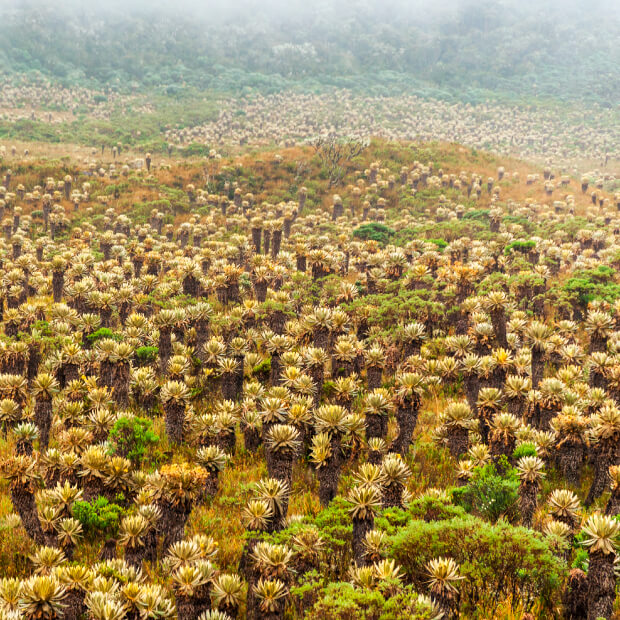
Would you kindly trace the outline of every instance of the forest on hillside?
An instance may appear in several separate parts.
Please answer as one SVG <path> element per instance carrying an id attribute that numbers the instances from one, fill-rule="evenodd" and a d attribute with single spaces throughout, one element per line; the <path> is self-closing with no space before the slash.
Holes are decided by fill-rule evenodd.
<path id="1" fill-rule="evenodd" d="M 408 4 L 398 0 L 377 3 L 354 1 L 312 3 L 244 0 L 227 9 L 209 2 L 188 11 L 159 2 L 144 4 L 111 2 L 101 7 L 74 1 L 56 3 L 0 1 L 0 65 L 6 75 L 26 74 L 70 85 L 100 85 L 121 90 L 148 88 L 175 95 L 191 87 L 237 93 L 255 89 L 267 93 L 293 88 L 316 93 L 330 85 L 379 95 L 405 92 L 477 102 L 494 95 L 518 100 L 549 99 L 571 102 L 592 101 L 612 108 L 620 97 L 618 36 L 620 32 L 618 9 L 610 2 L 517 2 L 513 0 L 440 3 L 433 9 L 417 0 Z"/>

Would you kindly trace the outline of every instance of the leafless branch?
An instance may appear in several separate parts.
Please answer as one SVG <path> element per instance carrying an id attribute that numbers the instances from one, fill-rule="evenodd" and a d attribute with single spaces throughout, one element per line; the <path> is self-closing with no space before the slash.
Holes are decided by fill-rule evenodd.
<path id="1" fill-rule="evenodd" d="M 340 183 L 344 177 L 345 171 L 345 166 L 362 153 L 367 146 L 366 142 L 353 138 L 339 139 L 334 135 L 317 137 L 312 143 L 313 148 L 328 176 L 330 188 Z"/>

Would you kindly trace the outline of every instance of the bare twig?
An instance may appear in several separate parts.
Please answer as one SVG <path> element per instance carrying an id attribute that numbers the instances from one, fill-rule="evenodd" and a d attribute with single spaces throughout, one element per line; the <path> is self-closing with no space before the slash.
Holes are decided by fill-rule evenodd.
<path id="1" fill-rule="evenodd" d="M 320 136 L 313 141 L 312 145 L 323 167 L 327 173 L 330 188 L 340 183 L 344 177 L 346 165 L 363 152 L 368 143 L 353 138 L 339 139 L 333 135 L 328 136 Z"/>

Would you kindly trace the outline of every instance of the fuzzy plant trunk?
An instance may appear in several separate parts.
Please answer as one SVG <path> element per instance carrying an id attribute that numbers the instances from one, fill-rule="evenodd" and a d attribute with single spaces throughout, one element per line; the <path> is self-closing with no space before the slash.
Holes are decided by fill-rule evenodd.
<path id="1" fill-rule="evenodd" d="M 38 397 L 36 401 L 34 409 L 34 420 L 39 432 L 39 448 L 41 452 L 47 449 L 49 442 L 49 438 L 52 421 L 52 400 L 50 399 Z"/>
<path id="2" fill-rule="evenodd" d="M 383 450 L 368 450 L 368 462 L 374 465 L 381 465 L 384 455 Z"/>
<path id="3" fill-rule="evenodd" d="M 130 368 L 129 362 L 119 362 L 114 366 L 113 373 L 113 397 L 116 404 L 120 409 L 124 409 L 128 406 L 129 400 Z"/>
<path id="4" fill-rule="evenodd" d="M 448 587 L 440 582 L 439 582 L 431 588 L 430 597 L 435 602 L 439 609 L 443 614 L 442 618 L 445 620 L 456 620 L 459 616 L 459 599 L 458 592 Z"/>
<path id="5" fill-rule="evenodd" d="M 274 352 L 271 357 L 270 368 L 270 374 L 269 381 L 272 386 L 276 386 L 280 384 L 281 376 L 280 378 L 281 370 L 280 353 Z"/>
<path id="6" fill-rule="evenodd" d="M 273 259 L 276 259 L 279 254 L 281 246 L 282 236 L 282 230 L 274 230 L 272 240 L 273 241 L 271 254 Z"/>
<path id="7" fill-rule="evenodd" d="M 240 290 L 238 281 L 228 282 L 226 293 L 226 297 L 227 303 L 239 303 L 240 299 Z"/>
<path id="8" fill-rule="evenodd" d="M 288 484 L 288 489 L 292 488 L 293 469 L 294 455 L 287 451 L 276 450 L 276 451 L 269 450 L 271 456 L 268 460 L 268 472 L 270 477 L 275 478 Z"/>
<path id="9" fill-rule="evenodd" d="M 111 325 L 112 312 L 111 308 L 101 308 L 99 313 L 101 320 L 101 326 L 105 328 L 109 328 L 113 325 Z"/>
<path id="10" fill-rule="evenodd" d="M 63 620 L 78 620 L 83 617 L 86 611 L 85 599 L 86 591 L 78 587 L 69 590 L 63 601 Z"/>
<path id="11" fill-rule="evenodd" d="M 575 568 L 570 571 L 562 597 L 563 615 L 563 620 L 585 620 L 587 617 L 588 601 L 588 580 L 586 574 L 581 569 Z"/>
<path id="12" fill-rule="evenodd" d="M 144 545 L 136 544 L 138 545 L 128 545 L 125 549 L 125 560 L 129 565 L 139 569 L 141 569 L 146 550 Z"/>
<path id="13" fill-rule="evenodd" d="M 324 351 L 328 351 L 329 347 L 329 329 L 322 327 L 318 327 L 313 330 L 313 336 L 314 346 L 318 348 L 322 348 Z"/>
<path id="14" fill-rule="evenodd" d="M 322 466 L 318 467 L 316 471 L 319 484 L 319 497 L 321 505 L 325 508 L 333 500 L 337 493 L 341 467 L 340 442 L 339 438 L 332 441 L 332 454 Z"/>
<path id="15" fill-rule="evenodd" d="M 237 377 L 236 373 L 232 372 L 222 372 L 220 387 L 221 387 L 222 398 L 226 400 L 230 400 L 234 401 L 237 400 Z"/>
<path id="16" fill-rule="evenodd" d="M 182 282 L 183 288 L 183 294 L 188 296 L 195 297 L 199 297 L 200 287 L 200 283 L 197 278 L 190 274 L 185 277 Z"/>
<path id="17" fill-rule="evenodd" d="M 34 494 L 30 488 L 24 485 L 13 483 L 10 489 L 11 501 L 14 508 L 20 516 L 22 524 L 27 533 L 38 545 L 42 545 L 46 544 L 46 537 L 41 525 L 38 515 L 37 507 Z"/>
<path id="18" fill-rule="evenodd" d="M 382 505 L 386 508 L 392 507 L 401 508 L 403 507 L 403 497 L 404 485 L 397 482 L 392 482 L 392 483 L 383 487 Z"/>
<path id="19" fill-rule="evenodd" d="M 557 445 L 556 454 L 556 463 L 558 468 L 562 473 L 568 484 L 574 487 L 578 486 L 580 481 L 585 455 L 585 446 L 583 440 L 576 438 L 567 437 Z"/>
<path id="20" fill-rule="evenodd" d="M 369 366 L 367 370 L 367 378 L 368 390 L 371 391 L 381 387 L 382 382 L 383 368 L 379 366 Z"/>
<path id="21" fill-rule="evenodd" d="M 606 554 L 600 551 L 597 551 L 589 554 L 589 565 L 587 577 L 587 599 L 588 603 L 587 620 L 597 620 L 601 618 L 608 620 L 612 617 L 615 594 L 615 589 L 616 581 L 614 573 L 614 565 L 615 553 Z"/>
<path id="22" fill-rule="evenodd" d="M 324 368 L 322 364 L 318 364 L 311 367 L 309 373 L 316 387 L 313 397 L 314 401 L 314 406 L 317 407 L 319 406 L 321 397 L 323 391 L 324 379 Z"/>
<path id="23" fill-rule="evenodd" d="M 144 541 L 144 553 L 143 557 L 144 561 L 149 562 L 153 565 L 157 560 L 157 544 L 158 540 L 156 528 L 150 528 L 145 536 Z"/>
<path id="24" fill-rule="evenodd" d="M 453 458 L 457 459 L 462 455 L 467 453 L 469 449 L 469 429 L 459 426 L 458 426 L 450 430 L 447 438 L 448 446 L 450 453 Z"/>
<path id="25" fill-rule="evenodd" d="M 491 376 L 490 383 L 490 387 L 494 387 L 500 390 L 502 390 L 504 387 L 506 379 L 506 372 L 505 368 L 497 367 L 494 371 Z"/>
<path id="26" fill-rule="evenodd" d="M 85 501 L 91 501 L 95 499 L 100 495 L 104 495 L 106 490 L 104 482 L 102 478 L 97 476 L 89 475 L 79 479 L 82 481 L 83 497 Z"/>
<path id="27" fill-rule="evenodd" d="M 504 310 L 501 309 L 490 313 L 492 323 L 497 343 L 499 347 L 506 349 L 508 348 L 508 344 L 506 330 L 506 316 Z"/>
<path id="28" fill-rule="evenodd" d="M 185 412 L 186 410 L 185 403 L 171 400 L 164 404 L 165 420 L 165 426 L 167 435 L 171 443 L 178 445 L 183 441 L 183 429 L 185 418 Z"/>
<path id="29" fill-rule="evenodd" d="M 99 554 L 98 559 L 101 561 L 112 560 L 116 559 L 116 541 L 113 537 L 105 541 L 103 546 Z"/>
<path id="30" fill-rule="evenodd" d="M 591 388 L 598 388 L 608 390 L 607 379 L 604 374 L 597 369 L 596 368 L 592 368 L 589 375 L 589 379 L 588 383 Z"/>
<path id="31" fill-rule="evenodd" d="M 607 352 L 607 337 L 594 333 L 593 332 L 590 339 L 589 348 L 589 354 L 596 352 Z"/>
<path id="32" fill-rule="evenodd" d="M 526 527 L 531 528 L 532 526 L 534 514 L 536 510 L 538 501 L 537 498 L 540 486 L 539 481 L 522 481 L 519 487 L 519 506 L 522 520 L 522 524 Z"/>
<path id="33" fill-rule="evenodd" d="M 165 374 L 170 356 L 172 352 L 171 335 L 171 327 L 160 327 L 159 333 L 158 350 L 160 361 L 160 373 Z"/>
<path id="34" fill-rule="evenodd" d="M 367 413 L 365 421 L 366 427 L 366 439 L 368 440 L 374 437 L 381 438 L 385 437 L 387 429 L 387 415 Z"/>
<path id="35" fill-rule="evenodd" d="M 175 598 L 176 602 L 177 620 L 192 620 L 199 617 L 201 613 L 197 608 L 196 602 L 194 597 L 187 596 L 176 594 Z"/>
<path id="36" fill-rule="evenodd" d="M 19 439 L 16 443 L 16 455 L 22 455 L 31 456 L 33 453 L 33 442 L 29 439 Z"/>
<path id="37" fill-rule="evenodd" d="M 192 505 L 186 502 L 178 502 L 174 503 L 163 497 L 159 503 L 162 515 L 157 525 L 159 532 L 163 534 L 163 552 L 165 553 L 171 545 L 183 539 L 185 526 L 192 509 Z"/>
<path id="38" fill-rule="evenodd" d="M 252 228 L 251 231 L 252 238 L 252 242 L 254 247 L 255 254 L 261 254 L 261 248 L 262 228 Z"/>
<path id="39" fill-rule="evenodd" d="M 374 516 L 371 514 L 365 518 L 359 518 L 353 517 L 352 521 L 353 527 L 352 547 L 353 553 L 353 561 L 359 566 L 369 564 L 365 559 L 364 546 L 365 538 L 368 532 L 374 528 Z"/>
<path id="40" fill-rule="evenodd" d="M 64 284 L 64 273 L 61 271 L 54 271 L 52 275 L 52 285 L 53 299 L 54 303 L 59 303 L 62 299 L 62 295 Z"/>
<path id="41" fill-rule="evenodd" d="M 227 454 L 234 457 L 236 450 L 236 435 L 235 428 L 227 428 L 221 430 L 217 433 L 216 438 L 214 443 Z"/>
<path id="42" fill-rule="evenodd" d="M 209 471 L 209 474 L 205 483 L 204 494 L 204 498 L 211 498 L 216 495 L 219 488 L 219 473 L 216 469 L 215 471 Z"/>
<path id="43" fill-rule="evenodd" d="M 507 398 L 507 411 L 512 414 L 518 417 L 522 417 L 525 410 L 525 402 L 522 396 L 516 396 L 518 397 Z"/>
<path id="44" fill-rule="evenodd" d="M 285 330 L 285 325 L 287 317 L 285 313 L 281 310 L 277 309 L 271 312 L 269 323 L 272 330 L 277 334 L 283 334 Z"/>
<path id="45" fill-rule="evenodd" d="M 263 280 L 257 281 L 253 283 L 255 298 L 258 303 L 264 303 L 267 295 L 268 283 Z"/>
<path id="46" fill-rule="evenodd" d="M 65 383 L 69 383 L 79 379 L 79 367 L 76 363 L 66 362 L 62 365 L 63 367 L 63 372 L 62 372 Z"/>
<path id="47" fill-rule="evenodd" d="M 538 347 L 534 346 L 531 351 L 531 379 L 532 389 L 537 389 L 543 377 L 544 369 L 544 360 L 543 362 L 544 351 Z"/>
<path id="48" fill-rule="evenodd" d="M 107 387 L 112 388 L 114 384 L 114 375 L 115 365 L 112 361 L 108 360 L 102 360 L 100 363 L 100 381 L 103 386 Z M 66 376 L 65 379 L 66 382 Z"/>
<path id="49" fill-rule="evenodd" d="M 477 412 L 477 416 L 479 424 L 479 432 L 481 436 L 484 443 L 488 443 L 489 439 L 490 429 L 490 422 L 495 414 L 495 410 L 484 407 L 479 407 Z"/>
<path id="50" fill-rule="evenodd" d="M 502 456 L 505 456 L 509 462 L 512 462 L 512 458 L 516 445 L 516 439 L 514 435 L 503 436 L 495 437 L 493 433 L 491 433 L 490 442 L 490 453 L 493 460 L 496 464 L 498 464 Z"/>
<path id="51" fill-rule="evenodd" d="M 616 485 L 616 486 L 612 488 L 612 492 L 606 505 L 605 512 L 606 515 L 615 516 L 620 514 L 620 486 Z"/>
<path id="52" fill-rule="evenodd" d="M 592 446 L 593 452 L 594 477 L 585 502 L 585 506 L 590 506 L 606 489 L 610 482 L 609 467 L 616 464 L 616 442 L 602 439 Z"/>
<path id="53" fill-rule="evenodd" d="M 235 356 L 234 358 L 236 362 L 236 369 L 234 374 L 235 384 L 235 390 L 233 400 L 238 403 L 242 398 L 243 393 L 244 373 L 244 356 Z"/>
<path id="54" fill-rule="evenodd" d="M 259 448 L 262 442 L 260 430 L 253 426 L 247 425 L 241 428 L 244 436 L 244 444 L 245 450 L 251 454 L 254 454 Z"/>
<path id="55" fill-rule="evenodd" d="M 419 399 L 415 398 L 414 400 L 405 402 L 399 406 L 396 412 L 396 418 L 399 429 L 399 433 L 394 443 L 394 450 L 404 458 L 407 454 L 410 446 L 413 440 L 413 433 L 416 427 L 420 403 Z"/>
<path id="56" fill-rule="evenodd" d="M 477 411 L 477 403 L 480 387 L 480 383 L 479 376 L 475 373 L 466 373 L 464 379 L 464 383 L 467 401 L 471 411 L 475 414 Z"/>

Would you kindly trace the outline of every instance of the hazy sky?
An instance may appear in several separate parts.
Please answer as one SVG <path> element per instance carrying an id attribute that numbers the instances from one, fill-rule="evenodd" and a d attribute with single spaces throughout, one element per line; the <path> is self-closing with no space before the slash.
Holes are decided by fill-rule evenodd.
<path id="1" fill-rule="evenodd" d="M 230 17 L 239 12 L 247 15 L 249 11 L 260 17 L 268 14 L 277 18 L 286 18 L 292 15 L 320 11 L 335 11 L 339 12 L 354 10 L 388 13 L 396 11 L 418 16 L 422 20 L 430 14 L 453 11 L 465 8 L 475 11 L 476 6 L 481 4 L 523 9 L 540 13 L 559 11 L 569 12 L 575 10 L 599 14 L 602 18 L 620 15 L 620 0 L 614 0 L 224 0 L 106 0 L 102 3 L 91 0 L 0 0 L 0 7 L 6 9 L 21 7 L 53 7 L 59 10 L 67 9 L 90 13 L 113 10 L 150 12 L 163 9 L 177 13 L 181 12 L 214 18 L 221 16 Z"/>

